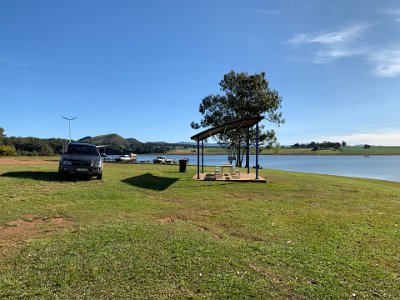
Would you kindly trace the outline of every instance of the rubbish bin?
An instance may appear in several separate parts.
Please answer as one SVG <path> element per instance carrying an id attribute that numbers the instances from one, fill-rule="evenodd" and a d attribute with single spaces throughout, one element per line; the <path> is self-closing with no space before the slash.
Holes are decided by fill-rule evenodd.
<path id="1" fill-rule="evenodd" d="M 183 172 L 182 173 L 186 172 L 186 168 L 188 161 L 188 159 L 180 159 L 179 162 L 179 172 Z"/>

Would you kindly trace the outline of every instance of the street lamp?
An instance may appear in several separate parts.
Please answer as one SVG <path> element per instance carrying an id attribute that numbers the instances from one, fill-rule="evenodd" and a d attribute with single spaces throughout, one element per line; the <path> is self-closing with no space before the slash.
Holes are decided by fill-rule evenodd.
<path id="1" fill-rule="evenodd" d="M 68 118 L 63 116 L 64 119 L 68 120 L 69 124 L 69 136 L 70 144 L 72 140 L 71 139 L 71 121 L 75 119 L 77 119 L 77 117 L 72 118 Z"/>

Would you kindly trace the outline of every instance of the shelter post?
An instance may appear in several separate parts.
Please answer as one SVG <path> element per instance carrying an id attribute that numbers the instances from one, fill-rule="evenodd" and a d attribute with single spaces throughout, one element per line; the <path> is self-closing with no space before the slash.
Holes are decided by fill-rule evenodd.
<path id="1" fill-rule="evenodd" d="M 259 136 L 259 125 L 257 121 L 256 126 L 256 180 L 258 180 L 259 179 L 258 174 L 259 165 L 258 164 L 258 156 L 259 152 L 258 148 Z"/>
<path id="2" fill-rule="evenodd" d="M 247 172 L 249 175 L 250 171 L 250 161 L 249 144 L 249 132 L 250 128 L 248 126 L 247 130 L 246 143 L 246 158 Z"/>
<path id="3" fill-rule="evenodd" d="M 200 159 L 199 154 L 200 156 L 199 149 L 200 151 L 199 143 L 200 145 L 200 140 L 198 137 L 197 142 L 197 179 L 200 179 Z"/>
<path id="4" fill-rule="evenodd" d="M 202 149 L 202 160 L 201 158 L 202 164 L 202 173 L 204 173 L 204 140 L 201 141 Z"/>

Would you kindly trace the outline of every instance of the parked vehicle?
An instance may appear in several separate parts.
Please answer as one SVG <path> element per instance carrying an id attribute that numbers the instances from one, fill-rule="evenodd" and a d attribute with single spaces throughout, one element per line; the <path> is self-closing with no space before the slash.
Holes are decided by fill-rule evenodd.
<path id="1" fill-rule="evenodd" d="M 125 162 L 129 160 L 130 160 L 130 159 L 129 155 L 120 155 L 119 157 L 115 158 L 115 162 Z"/>
<path id="2" fill-rule="evenodd" d="M 102 158 L 96 146 L 88 143 L 83 143 L 73 142 L 68 144 L 66 153 L 61 156 L 59 163 L 59 167 L 58 171 L 60 176 L 75 174 L 80 174 L 92 176 L 96 176 L 98 180 L 102 179 L 103 167 L 103 163 Z"/>
<path id="3" fill-rule="evenodd" d="M 170 159 L 167 158 L 165 162 L 167 164 L 175 164 L 178 162 L 176 160 Z"/>
<path id="4" fill-rule="evenodd" d="M 164 157 L 162 156 L 158 156 L 157 158 L 153 160 L 153 163 L 156 164 L 177 164 L 178 162 L 178 161 L 173 159 Z"/>
<path id="5" fill-rule="evenodd" d="M 165 164 L 167 160 L 166 157 L 158 156 L 157 158 L 153 160 L 153 163 L 156 164 Z"/>
<path id="6" fill-rule="evenodd" d="M 137 161 L 137 154 L 132 153 L 129 155 L 121 155 L 117 158 L 115 160 L 116 162 L 131 163 L 136 163 Z"/>

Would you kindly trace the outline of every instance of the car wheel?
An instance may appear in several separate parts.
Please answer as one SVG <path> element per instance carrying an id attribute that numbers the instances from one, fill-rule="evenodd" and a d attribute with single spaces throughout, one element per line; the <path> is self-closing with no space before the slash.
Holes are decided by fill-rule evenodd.
<path id="1" fill-rule="evenodd" d="M 100 180 L 102 180 L 102 174 L 98 174 L 100 175 L 97 175 L 97 179 Z"/>

